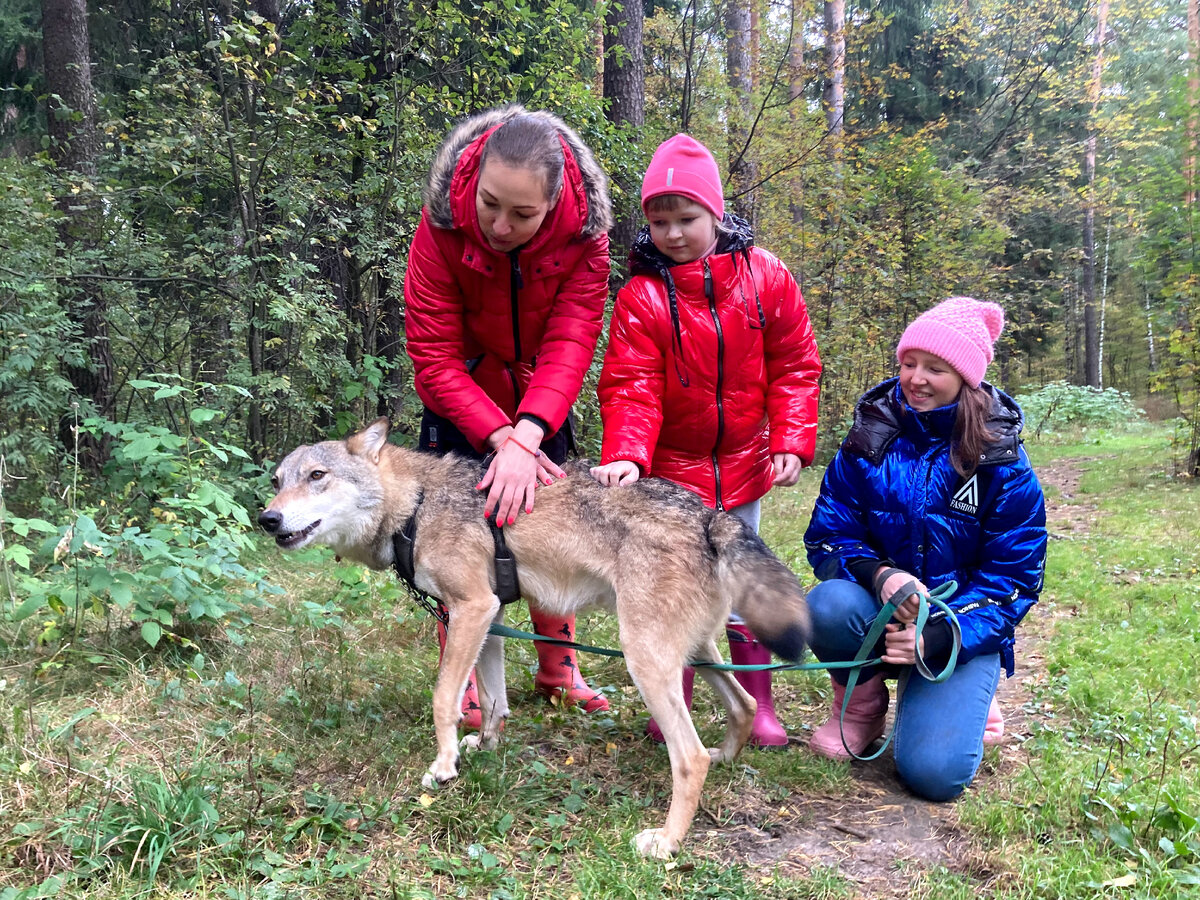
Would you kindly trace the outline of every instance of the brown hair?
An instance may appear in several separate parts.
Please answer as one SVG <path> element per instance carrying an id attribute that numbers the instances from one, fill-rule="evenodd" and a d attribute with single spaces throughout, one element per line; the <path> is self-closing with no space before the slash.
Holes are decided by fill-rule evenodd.
<path id="1" fill-rule="evenodd" d="M 508 166 L 525 169 L 542 175 L 545 186 L 545 197 L 552 205 L 557 200 L 563 181 L 564 159 L 562 144 L 559 133 L 552 123 L 545 117 L 528 114 L 522 114 L 513 118 L 495 130 L 485 143 L 480 162 L 481 170 L 493 156 Z"/>
<path id="2" fill-rule="evenodd" d="M 958 399 L 958 406 L 951 449 L 951 462 L 955 470 L 964 478 L 970 477 L 977 468 L 986 446 L 997 438 L 986 426 L 993 410 L 991 392 L 963 383 Z"/>

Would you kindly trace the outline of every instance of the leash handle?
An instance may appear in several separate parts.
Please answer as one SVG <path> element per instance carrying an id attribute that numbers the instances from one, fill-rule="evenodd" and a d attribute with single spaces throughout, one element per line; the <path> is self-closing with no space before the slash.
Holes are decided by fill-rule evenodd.
<path id="1" fill-rule="evenodd" d="M 918 591 L 918 614 L 915 624 L 916 669 L 923 677 L 935 682 L 946 681 L 954 671 L 961 642 L 961 628 L 945 600 L 957 590 L 957 582 L 949 581 L 927 594 Z M 853 661 L 855 666 L 850 672 L 839 717 L 839 734 L 844 748 L 852 758 L 861 761 L 869 761 L 879 757 L 889 746 L 894 734 L 895 723 L 888 729 L 882 745 L 869 756 L 859 756 L 846 743 L 844 729 L 845 716 L 863 668 L 867 665 L 866 658 L 882 635 L 897 606 L 893 601 L 889 600 L 880 610 Z M 949 659 L 942 671 L 934 676 L 920 653 L 920 640 L 929 616 L 930 603 L 946 613 L 954 638 Z M 911 673 L 911 667 L 901 675 L 897 695 L 897 704 Z"/>

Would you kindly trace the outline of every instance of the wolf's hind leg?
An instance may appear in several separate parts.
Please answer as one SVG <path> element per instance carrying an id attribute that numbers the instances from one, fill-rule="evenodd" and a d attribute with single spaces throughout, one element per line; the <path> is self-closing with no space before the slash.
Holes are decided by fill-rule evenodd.
<path id="1" fill-rule="evenodd" d="M 479 734 L 468 734 L 463 741 L 463 745 L 472 749 L 479 748 L 491 749 L 497 745 L 503 722 L 509 713 L 507 699 L 504 660 L 504 639 L 497 635 L 489 635 L 481 650 L 475 668 L 482 719 Z M 498 623 L 503 623 L 503 606 L 494 621 Z"/>
<path id="2" fill-rule="evenodd" d="M 432 788 L 457 776 L 458 749 L 457 727 L 461 712 L 461 703 L 469 676 L 487 636 L 489 626 L 499 607 L 499 603 L 494 596 L 489 594 L 489 601 L 479 602 L 443 600 L 450 613 L 450 624 L 447 630 L 446 645 L 433 695 L 433 713 L 437 750 L 437 755 L 422 780 L 423 787 Z"/>
<path id="3" fill-rule="evenodd" d="M 751 736 L 757 703 L 729 671 L 701 666 L 696 670 L 716 692 L 727 713 L 726 733 L 720 747 L 708 749 L 714 762 L 730 762 L 736 757 Z M 701 648 L 696 655 L 698 661 L 721 663 L 722 659 L 715 640 L 710 639 L 705 647 Z"/>
<path id="4" fill-rule="evenodd" d="M 665 823 L 661 828 L 644 830 L 634 837 L 635 848 L 645 856 L 666 859 L 677 853 L 694 817 L 710 763 L 710 757 L 694 728 L 682 691 L 683 657 L 672 652 L 672 642 L 666 637 L 659 641 L 651 634 L 628 635 L 622 621 L 622 644 L 630 673 L 663 734 L 671 765 L 672 793 Z"/>

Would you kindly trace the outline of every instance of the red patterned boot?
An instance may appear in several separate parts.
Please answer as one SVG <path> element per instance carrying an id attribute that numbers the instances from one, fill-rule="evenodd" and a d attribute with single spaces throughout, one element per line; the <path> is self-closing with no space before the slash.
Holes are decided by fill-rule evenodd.
<path id="1" fill-rule="evenodd" d="M 559 645 L 534 641 L 539 661 L 539 670 L 535 678 L 535 690 L 550 700 L 557 696 L 567 706 L 581 705 L 587 712 L 609 711 L 610 707 L 606 697 L 591 688 L 583 679 L 579 671 L 576 650 Z M 575 641 L 575 616 L 557 617 L 530 609 L 534 632 L 540 635 Z"/>
<path id="2" fill-rule="evenodd" d="M 478 731 L 481 726 L 481 709 L 475 684 L 475 672 L 472 668 L 462 700 L 462 717 L 459 723 L 459 727 L 468 731 Z M 446 627 L 440 617 L 437 621 L 437 629 L 439 645 L 439 668 L 444 654 L 446 641 Z M 439 605 L 439 612 L 445 617 L 445 608 Z"/>
<path id="3" fill-rule="evenodd" d="M 787 734 L 779 722 L 775 712 L 772 693 L 772 674 L 770 670 L 737 671 L 733 674 L 738 681 L 757 702 L 757 708 L 748 744 L 763 747 L 775 747 L 786 746 L 788 742 Z M 756 639 L 750 630 L 743 624 L 730 622 L 727 626 L 731 662 L 736 665 L 765 665 L 771 663 L 771 652 Z"/>

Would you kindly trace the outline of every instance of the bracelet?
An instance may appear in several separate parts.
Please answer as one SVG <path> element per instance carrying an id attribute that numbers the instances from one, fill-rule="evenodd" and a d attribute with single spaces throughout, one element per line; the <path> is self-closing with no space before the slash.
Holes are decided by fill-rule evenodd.
<path id="1" fill-rule="evenodd" d="M 541 451 L 532 449 L 518 441 L 514 436 L 511 435 L 507 437 L 502 446 L 510 443 L 514 444 L 536 458 L 541 456 Z"/>

